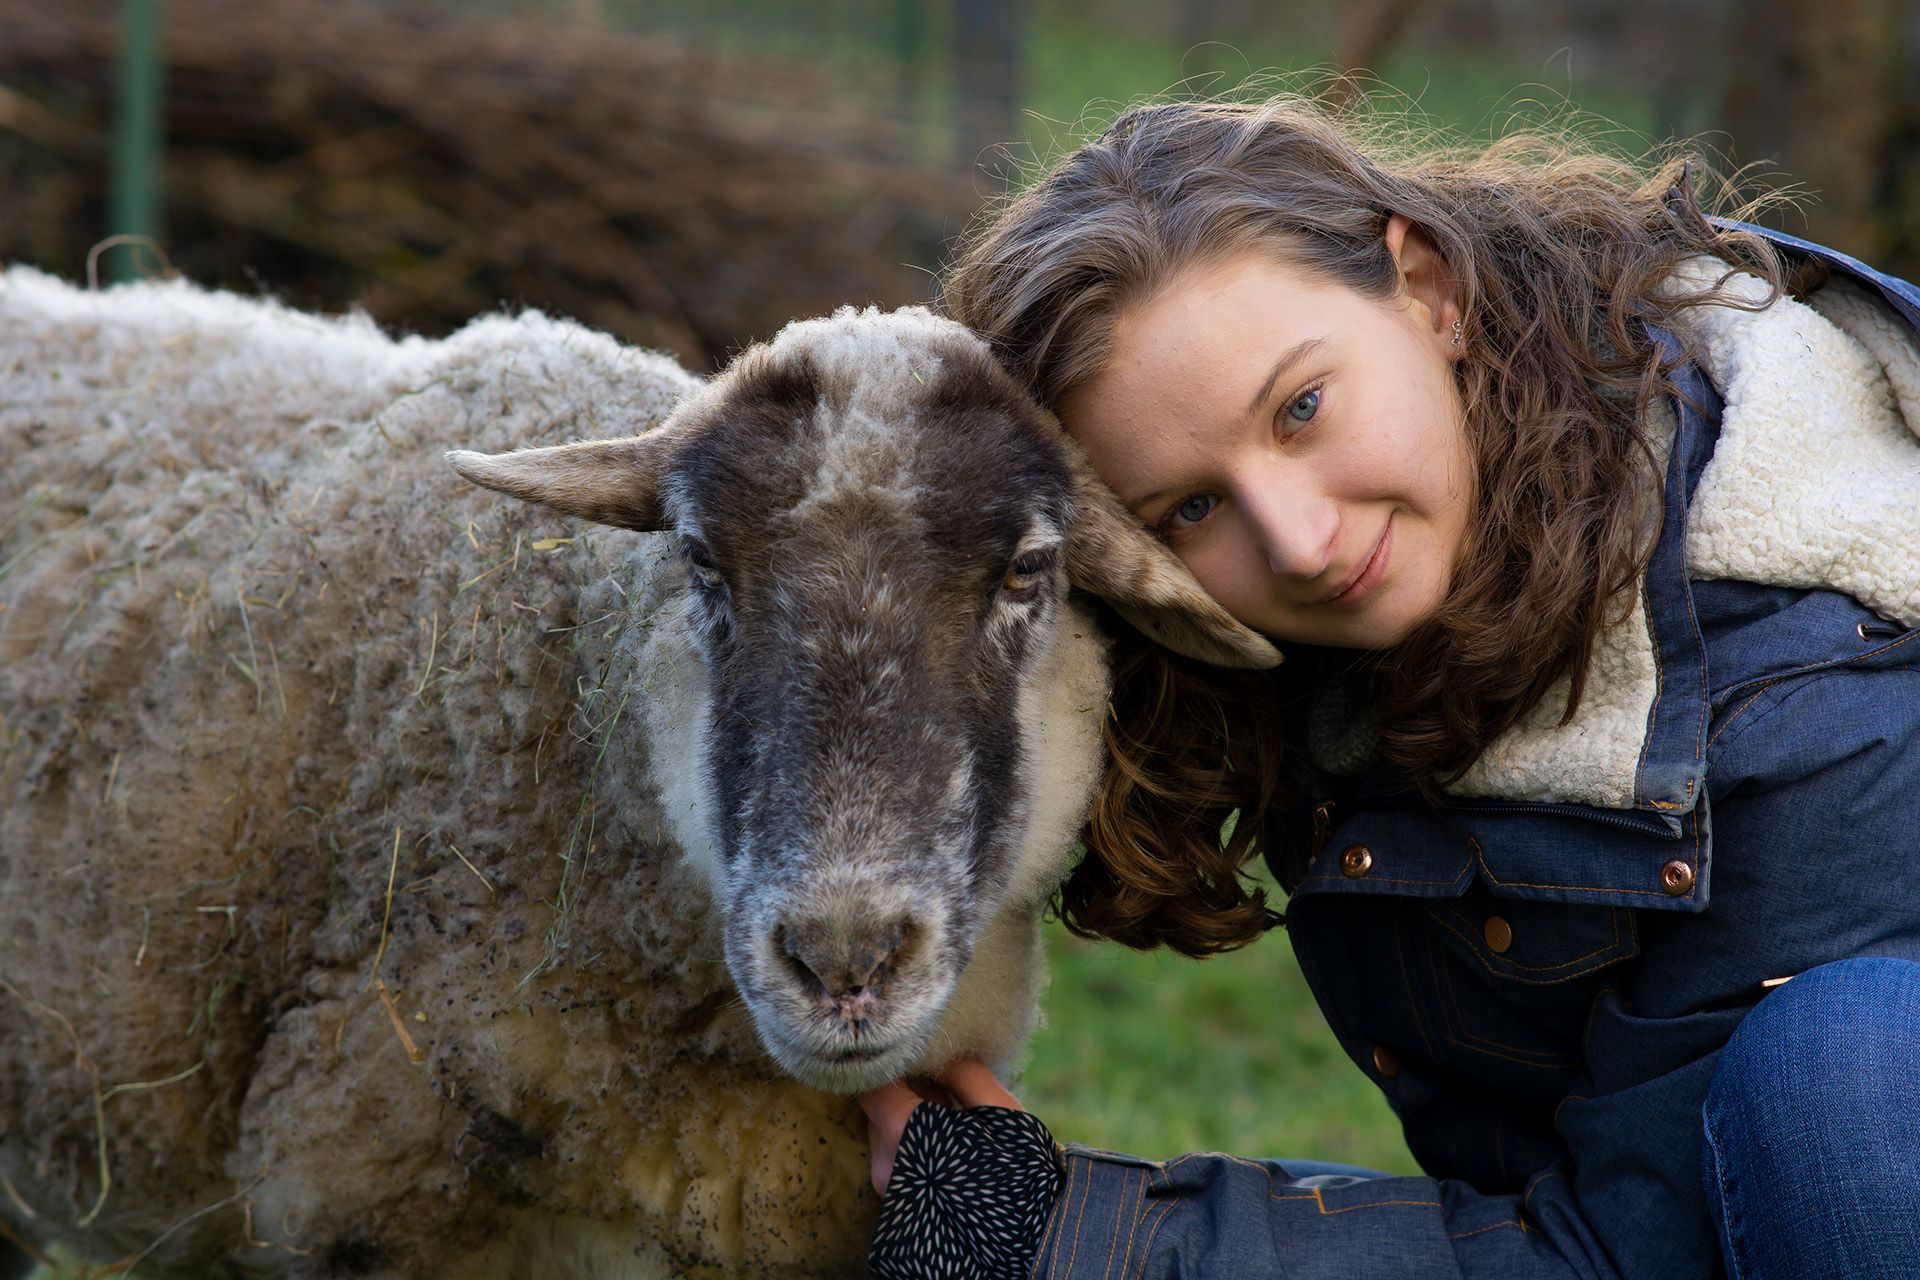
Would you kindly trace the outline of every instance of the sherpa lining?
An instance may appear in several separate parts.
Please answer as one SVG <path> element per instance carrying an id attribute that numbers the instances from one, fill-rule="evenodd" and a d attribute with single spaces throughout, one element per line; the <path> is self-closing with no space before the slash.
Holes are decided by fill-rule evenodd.
<path id="1" fill-rule="evenodd" d="M 1690 505 L 1686 555 L 1689 577 L 1841 591 L 1903 626 L 1920 625 L 1920 345 L 1911 329 L 1878 298 L 1848 280 L 1833 280 L 1804 304 L 1783 297 L 1761 312 L 1711 305 L 1683 312 L 1682 328 L 1725 405 L 1719 437 Z M 1493 742 L 1450 794 L 1630 808 L 1636 801 L 1635 777 L 1658 687 L 1654 645 L 1644 614 L 1644 588 L 1631 614 L 1598 635 L 1582 702 L 1572 721 L 1560 725 L 1571 683 L 1563 678 L 1514 727 Z M 1702 258 L 1682 267 L 1675 284 L 1684 288 L 1708 287 L 1722 273 L 1722 265 Z M 1724 286 L 1730 297 L 1764 298 L 1764 284 L 1740 275 Z M 1671 440 L 1671 417 L 1657 436 Z M 1652 797 L 1677 804 L 1687 797 Z"/>

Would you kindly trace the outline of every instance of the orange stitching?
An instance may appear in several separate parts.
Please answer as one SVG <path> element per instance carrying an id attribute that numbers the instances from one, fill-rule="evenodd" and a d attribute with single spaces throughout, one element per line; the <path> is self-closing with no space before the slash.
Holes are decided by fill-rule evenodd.
<path id="1" fill-rule="evenodd" d="M 1527 1227 L 1516 1219 L 1501 1222 L 1464 1232 L 1450 1235 L 1449 1240 L 1462 1240 L 1481 1233 L 1505 1227 L 1516 1227 L 1524 1233 L 1528 1231 Z"/>
<path id="2" fill-rule="evenodd" d="M 1536 1176 L 1529 1184 L 1523 1195 L 1522 1204 L 1528 1207 L 1532 1193 L 1543 1181 L 1562 1178 L 1562 1174 L 1556 1171 L 1548 1170 Z M 1572 1099 L 1563 1100 L 1562 1106 L 1567 1101 Z"/>
<path id="3" fill-rule="evenodd" d="M 1067 1261 L 1066 1272 L 1070 1275 L 1077 1256 L 1077 1247 L 1087 1201 L 1091 1198 L 1091 1190 L 1093 1178 L 1093 1161 L 1089 1159 L 1087 1177 L 1087 1194 L 1083 1196 L 1076 1219 L 1072 1250 Z"/>
<path id="4" fill-rule="evenodd" d="M 1501 888 L 1523 888 L 1549 890 L 1561 892 L 1580 893 L 1630 894 L 1638 896 L 1669 898 L 1674 897 L 1662 891 L 1644 890 L 1616 887 L 1561 884 L 1545 884 L 1501 881 L 1486 865 L 1483 858 L 1481 866 L 1490 883 Z M 1691 814 L 1697 817 L 1697 808 Z"/>
<path id="5" fill-rule="evenodd" d="M 1122 1218 L 1124 1214 L 1127 1192 L 1133 1169 L 1123 1167 L 1120 1195 L 1116 1205 L 1116 1215 L 1113 1234 L 1107 1252 L 1107 1264 L 1102 1273 L 1102 1280 L 1108 1280 L 1115 1257 L 1118 1251 Z"/>
<path id="6" fill-rule="evenodd" d="M 1913 628 L 1899 638 L 1877 649 L 1869 650 L 1846 658 L 1830 659 L 1819 662 L 1806 664 L 1777 673 L 1767 679 L 1775 681 L 1802 674 L 1807 674 L 1845 667 L 1898 648 L 1920 637 L 1920 628 Z"/>
<path id="7" fill-rule="evenodd" d="M 1056 1261 L 1061 1225 L 1072 1203 L 1072 1191 L 1074 1179 L 1078 1175 L 1081 1165 L 1085 1163 L 1087 1157 L 1079 1157 L 1069 1161 L 1066 1185 L 1047 1223 L 1030 1278 L 1038 1276 L 1041 1262 L 1045 1259 L 1049 1240 L 1053 1243 Z"/>
<path id="8" fill-rule="evenodd" d="M 1140 1275 L 1144 1277 L 1147 1264 L 1150 1258 L 1151 1245 L 1160 1227 L 1168 1217 L 1172 1209 L 1180 1202 L 1176 1199 L 1170 1199 L 1161 1208 L 1159 1215 L 1155 1220 L 1142 1251 L 1142 1261 Z"/>
<path id="9" fill-rule="evenodd" d="M 1534 1069 L 1549 1070 L 1576 1065 L 1578 1057 L 1565 1051 L 1557 1053 L 1514 1046 L 1469 1031 L 1459 1009 L 1457 998 L 1453 993 L 1451 975 L 1441 967 L 1437 989 L 1444 1011 L 1449 1014 L 1448 1040 L 1455 1048 L 1501 1059 Z M 1530 1055 L 1540 1061 L 1530 1061 L 1513 1055 Z"/>
<path id="10" fill-rule="evenodd" d="M 1779 683 L 1781 678 L 1777 677 L 1765 681 L 1737 708 L 1726 716 L 1719 727 L 1710 737 L 1707 744 L 1709 751 L 1721 735 L 1736 721 L 1739 716 L 1775 684 Z"/>
<path id="11" fill-rule="evenodd" d="M 1394 1200 L 1376 1201 L 1352 1205 L 1341 1208 L 1327 1208 L 1319 1188 L 1314 1188 L 1309 1195 L 1282 1195 L 1270 1193 L 1270 1199 L 1275 1201 L 1304 1200 L 1310 1199 L 1315 1201 L 1321 1216 L 1330 1216 L 1375 1207 L 1409 1206 L 1440 1207 L 1439 1201 Z"/>
<path id="12" fill-rule="evenodd" d="M 1128 1225 L 1126 1253 L 1121 1260 L 1120 1280 L 1125 1280 L 1136 1240 L 1140 1223 L 1145 1214 L 1147 1206 L 1145 1196 L 1148 1184 L 1151 1180 L 1151 1171 L 1141 1170 L 1143 1183 L 1132 1222 Z"/>

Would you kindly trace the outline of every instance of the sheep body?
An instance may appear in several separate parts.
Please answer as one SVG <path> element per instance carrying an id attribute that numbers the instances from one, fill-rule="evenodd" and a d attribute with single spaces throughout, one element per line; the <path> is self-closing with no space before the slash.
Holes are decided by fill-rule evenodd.
<path id="1" fill-rule="evenodd" d="M 388 339 L 363 319 L 329 320 L 173 283 L 86 294 L 17 268 L 0 288 L 0 1046 L 0 1210 L 24 1235 L 116 1260 L 139 1254 L 141 1274 L 462 1276 L 843 1275 L 853 1269 L 873 1211 L 857 1107 L 778 1075 L 762 1054 L 726 976 L 701 875 L 675 859 L 655 793 L 618 768 L 646 758 L 647 634 L 678 575 L 663 540 L 583 526 L 458 485 L 437 461 L 449 442 L 490 450 L 642 428 L 700 384 L 670 362 L 537 314 L 484 319 L 444 342 Z"/>

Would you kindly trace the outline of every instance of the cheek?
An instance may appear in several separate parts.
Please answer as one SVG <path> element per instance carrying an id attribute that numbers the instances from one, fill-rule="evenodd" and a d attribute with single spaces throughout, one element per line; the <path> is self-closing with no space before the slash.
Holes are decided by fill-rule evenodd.
<path id="1" fill-rule="evenodd" d="M 1231 521 L 1224 521 L 1196 544 L 1176 549 L 1176 553 L 1196 580 L 1216 602 L 1237 616 L 1240 603 L 1262 599 L 1266 595 L 1271 575 L 1244 527 Z"/>

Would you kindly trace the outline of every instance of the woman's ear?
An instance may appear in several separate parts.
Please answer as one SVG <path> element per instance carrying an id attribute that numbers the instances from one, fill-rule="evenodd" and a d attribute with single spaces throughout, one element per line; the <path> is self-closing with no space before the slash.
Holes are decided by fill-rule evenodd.
<path id="1" fill-rule="evenodd" d="M 1416 315 L 1449 360 L 1458 360 L 1464 353 L 1463 344 L 1456 340 L 1455 327 L 1462 319 L 1456 278 L 1427 235 L 1404 214 L 1389 214 L 1383 239 L 1399 270 L 1402 291 L 1416 307 Z"/>

